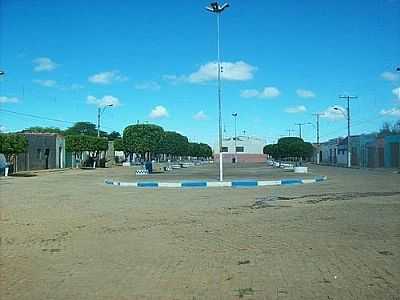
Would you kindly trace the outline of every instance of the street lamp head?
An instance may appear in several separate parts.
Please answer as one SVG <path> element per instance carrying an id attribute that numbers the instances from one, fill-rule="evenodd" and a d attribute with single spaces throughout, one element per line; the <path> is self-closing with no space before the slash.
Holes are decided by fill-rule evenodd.
<path id="1" fill-rule="evenodd" d="M 396 70 L 398 72 L 400 72 L 400 67 L 397 67 Z"/>
<path id="2" fill-rule="evenodd" d="M 232 114 L 233 117 L 237 117 L 238 114 L 236 113 L 232 113 Z"/>
<path id="3" fill-rule="evenodd" d="M 213 2 L 209 5 L 211 6 L 206 7 L 206 11 L 207 10 L 211 12 L 217 13 L 221 13 L 225 8 L 229 7 L 229 5 L 230 4 L 226 3 L 221 6 L 220 6 L 218 2 Z"/>
<path id="4" fill-rule="evenodd" d="M 0 71 L 0 76 L 3 75 L 5 75 L 5 72 L 1 70 Z"/>

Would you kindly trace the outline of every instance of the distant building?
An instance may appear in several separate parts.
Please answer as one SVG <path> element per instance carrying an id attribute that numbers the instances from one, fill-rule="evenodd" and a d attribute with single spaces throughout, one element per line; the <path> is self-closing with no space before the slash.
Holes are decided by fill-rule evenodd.
<path id="1" fill-rule="evenodd" d="M 380 137 L 374 133 L 372 134 L 366 134 L 351 136 L 350 142 L 351 144 L 351 167 L 372 168 L 379 168 L 383 167 L 390 168 L 400 168 L 400 135 L 389 135 L 384 137 Z M 320 144 L 319 151 L 320 149 L 321 163 L 322 164 L 342 166 L 347 166 L 347 137 L 343 138 L 332 139 L 326 142 Z"/>
<path id="2" fill-rule="evenodd" d="M 263 154 L 263 149 L 266 144 L 266 140 L 260 138 L 248 136 L 237 136 L 236 141 L 236 154 L 238 162 L 265 162 L 267 158 L 267 155 Z M 235 157 L 235 140 L 234 136 L 229 138 L 223 138 L 222 144 L 223 160 L 226 162 L 233 162 Z M 219 157 L 218 144 L 214 148 L 214 160 L 219 161 Z"/>
<path id="3" fill-rule="evenodd" d="M 340 138 L 336 138 L 320 144 L 320 160 L 321 164 L 327 164 L 336 165 L 337 163 L 338 149 L 338 144 L 343 140 Z"/>
<path id="4" fill-rule="evenodd" d="M 46 169 L 65 168 L 65 140 L 63 136 L 52 133 L 20 133 L 27 138 L 28 142 L 27 152 L 17 155 L 16 165 L 14 167 L 14 171 L 22 171 Z"/>
<path id="5" fill-rule="evenodd" d="M 390 135 L 392 136 L 388 136 L 384 137 L 384 163 L 385 167 L 392 168 L 400 168 L 400 135 Z"/>

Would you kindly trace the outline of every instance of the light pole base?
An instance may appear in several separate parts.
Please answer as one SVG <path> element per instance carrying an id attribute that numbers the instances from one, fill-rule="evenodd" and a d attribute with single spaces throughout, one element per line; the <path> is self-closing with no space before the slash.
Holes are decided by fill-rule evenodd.
<path id="1" fill-rule="evenodd" d="M 223 179 L 223 154 L 221 151 L 219 154 L 219 179 L 222 183 Z"/>

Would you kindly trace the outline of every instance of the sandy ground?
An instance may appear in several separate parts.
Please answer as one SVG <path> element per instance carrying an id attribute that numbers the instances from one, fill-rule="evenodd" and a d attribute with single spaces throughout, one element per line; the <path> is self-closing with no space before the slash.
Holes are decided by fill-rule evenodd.
<path id="1" fill-rule="evenodd" d="M 328 175 L 328 182 L 295 186 L 248 189 L 215 188 L 203 189 L 140 189 L 109 186 L 102 183 L 108 176 L 136 180 L 127 169 L 72 170 L 54 173 L 42 173 L 35 177 L 12 177 L 0 179 L 1 216 L 0 299 L 239 299 L 400 299 L 400 175 L 389 171 L 348 170 L 343 168 L 311 167 L 312 174 Z M 255 167 L 250 178 L 288 177 L 287 173 Z M 215 174 L 215 169 L 180 170 L 164 180 L 179 179 L 179 171 L 187 177 L 192 172 Z M 231 177 L 245 171 L 231 170 Z"/>

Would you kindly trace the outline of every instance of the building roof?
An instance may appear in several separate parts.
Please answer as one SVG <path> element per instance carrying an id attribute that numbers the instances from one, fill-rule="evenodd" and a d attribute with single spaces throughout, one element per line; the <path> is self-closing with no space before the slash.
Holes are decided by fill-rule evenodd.
<path id="1" fill-rule="evenodd" d="M 18 133 L 18 134 L 30 136 L 51 136 L 64 138 L 64 136 L 60 134 L 56 133 L 46 133 L 30 132 L 21 132 L 23 133 Z"/>

